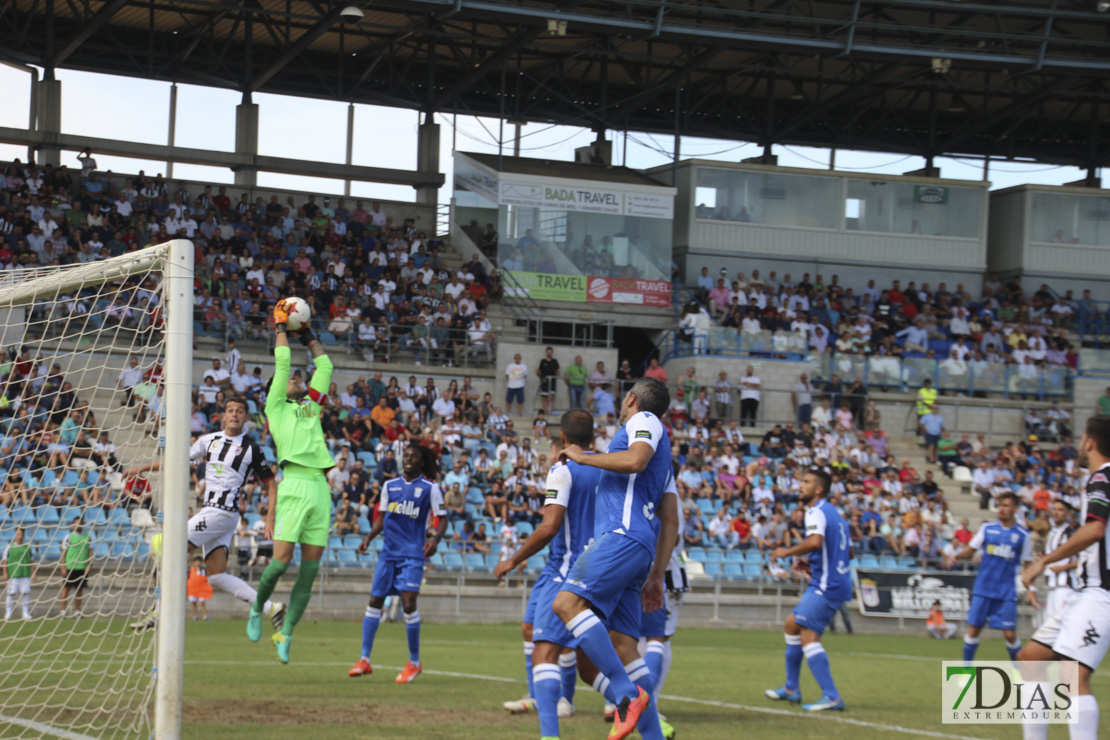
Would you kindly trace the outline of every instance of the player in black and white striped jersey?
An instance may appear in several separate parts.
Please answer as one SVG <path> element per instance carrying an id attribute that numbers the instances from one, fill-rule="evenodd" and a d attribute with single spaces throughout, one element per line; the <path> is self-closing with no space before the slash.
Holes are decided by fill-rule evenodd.
<path id="1" fill-rule="evenodd" d="M 256 590 L 243 580 L 226 571 L 228 552 L 241 516 L 240 502 L 244 487 L 253 475 L 267 489 L 268 501 L 274 502 L 276 483 L 259 445 L 247 436 L 244 426 L 248 416 L 246 402 L 238 398 L 228 398 L 222 417 L 223 430 L 204 435 L 195 441 L 190 450 L 190 460 L 205 462 L 204 505 L 189 521 L 187 527 L 189 544 L 202 549 L 209 583 L 248 604 L 253 604 L 257 596 Z M 269 600 L 264 607 L 275 629 L 280 629 L 284 620 L 285 604 Z M 130 475 L 159 468 L 160 460 L 125 472 Z"/>
<path id="2" fill-rule="evenodd" d="M 1048 591 L 1044 618 L 1048 619 L 1061 612 L 1079 594 L 1078 581 L 1078 571 L 1079 561 L 1077 556 L 1072 556 L 1047 567 L 1045 571 Z M 1065 501 L 1058 499 L 1052 503 L 1052 516 L 1053 526 L 1048 535 L 1044 550 L 1045 553 L 1051 553 L 1061 546 L 1074 534 L 1075 530 L 1070 521 L 1073 510 Z"/>

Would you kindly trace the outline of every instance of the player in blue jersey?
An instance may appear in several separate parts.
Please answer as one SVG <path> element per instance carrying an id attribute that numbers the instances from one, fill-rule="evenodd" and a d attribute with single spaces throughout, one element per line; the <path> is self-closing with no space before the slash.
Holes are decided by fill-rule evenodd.
<path id="1" fill-rule="evenodd" d="M 634 384 L 621 403 L 622 424 L 605 454 L 591 455 L 575 444 L 564 448 L 559 458 L 602 470 L 597 490 L 597 540 L 583 552 L 571 570 L 554 602 L 554 611 L 579 642 L 579 647 L 609 682 L 617 709 L 609 738 L 619 740 L 638 728 L 645 740 L 662 738 L 652 694 L 654 689 L 650 671 L 638 652 L 641 612 L 663 608 L 664 575 L 674 544 L 678 521 L 672 521 L 669 507 L 659 508 L 667 482 L 673 471 L 669 437 L 659 417 L 668 410 L 670 399 L 666 386 L 653 379 L 643 379 Z"/>
<path id="2" fill-rule="evenodd" d="M 375 635 L 382 617 L 382 609 L 387 596 L 399 594 L 405 617 L 410 659 L 396 679 L 396 683 L 411 683 L 423 671 L 419 655 L 420 621 L 417 603 L 426 558 L 435 553 L 445 533 L 448 520 L 441 491 L 436 481 L 439 474 L 439 460 L 431 449 L 411 443 L 402 454 L 402 476 L 388 481 L 382 486 L 378 517 L 357 550 L 365 556 L 373 539 L 384 531 L 384 542 L 374 574 L 369 602 L 363 621 L 362 656 L 347 674 L 354 677 L 372 673 L 370 658 Z M 430 538 L 427 533 L 430 516 L 438 517 L 438 526 Z"/>
<path id="3" fill-rule="evenodd" d="M 562 716 L 573 714 L 573 698 L 577 675 L 575 651 L 578 642 L 551 610 L 553 602 L 574 563 L 593 539 L 595 527 L 595 499 L 600 469 L 569 462 L 556 462 L 547 475 L 544 516 L 543 520 L 511 559 L 499 563 L 495 571 L 499 580 L 550 544 L 548 561 L 533 590 L 534 620 L 531 631 L 535 642 L 532 656 L 534 697 L 543 738 L 559 738 L 560 706 L 564 707 Z M 593 446 L 593 416 L 582 410 L 570 410 L 561 417 L 561 447 L 573 444 L 586 450 Z"/>
<path id="4" fill-rule="evenodd" d="M 808 555 L 808 559 L 795 564 L 796 569 L 809 572 L 810 578 L 805 592 L 785 624 L 785 642 L 786 682 L 782 687 L 764 692 L 768 698 L 796 703 L 802 702 L 798 683 L 803 656 L 823 693 L 819 701 L 801 706 L 807 711 L 842 710 L 846 708 L 833 680 L 828 657 L 820 641 L 821 636 L 844 602 L 850 600 L 852 592 L 850 569 L 850 538 L 848 525 L 835 507 L 826 499 L 831 486 L 831 477 L 825 469 L 815 466 L 807 469 L 800 486 L 800 502 L 806 506 L 805 521 L 806 538 L 794 547 L 778 547 L 770 554 L 773 559 Z"/>
<path id="5" fill-rule="evenodd" d="M 984 624 L 1002 631 L 1011 660 L 1016 658 L 1022 642 L 1016 637 L 1018 595 L 1016 585 L 1019 567 L 1032 561 L 1032 539 L 1029 531 L 1017 523 L 1016 518 L 1019 502 L 1017 494 L 1007 492 L 998 497 L 998 521 L 983 524 L 968 545 L 949 560 L 949 567 L 955 560 L 972 558 L 978 550 L 982 553 L 967 619 L 967 629 L 964 640 L 963 659 L 967 662 L 973 661 L 980 641 L 980 634 Z M 1027 598 L 1036 606 L 1035 592 L 1030 588 Z"/>

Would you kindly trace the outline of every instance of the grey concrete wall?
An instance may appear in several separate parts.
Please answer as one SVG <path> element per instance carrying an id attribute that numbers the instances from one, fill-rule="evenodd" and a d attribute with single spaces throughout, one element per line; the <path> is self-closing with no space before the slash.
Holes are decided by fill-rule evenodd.
<path id="1" fill-rule="evenodd" d="M 1105 394 L 1107 388 L 1110 388 L 1110 377 L 1095 377 L 1081 376 L 1076 378 L 1074 386 L 1074 416 L 1077 423 L 1081 423 L 1089 416 L 1097 412 L 1096 402 L 1099 397 Z"/>

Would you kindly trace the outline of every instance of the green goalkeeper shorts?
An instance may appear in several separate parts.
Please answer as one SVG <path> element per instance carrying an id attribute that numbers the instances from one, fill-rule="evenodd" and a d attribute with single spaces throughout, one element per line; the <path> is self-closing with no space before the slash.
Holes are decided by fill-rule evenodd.
<path id="1" fill-rule="evenodd" d="M 274 539 L 284 541 L 324 547 L 328 544 L 331 516 L 331 504 L 330 489 L 323 470 L 306 468 L 288 463 L 277 491 L 277 507 L 275 513 Z"/>

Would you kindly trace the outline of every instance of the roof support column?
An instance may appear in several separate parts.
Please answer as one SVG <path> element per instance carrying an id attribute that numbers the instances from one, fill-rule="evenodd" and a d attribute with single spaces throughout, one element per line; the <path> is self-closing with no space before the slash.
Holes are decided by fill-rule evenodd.
<path id="1" fill-rule="evenodd" d="M 170 148 L 175 147 L 176 131 L 177 98 L 178 88 L 176 82 L 171 85 L 169 103 L 169 113 L 167 143 Z M 173 179 L 173 169 L 174 163 L 172 159 L 167 161 L 166 166 L 166 174 L 167 180 Z"/>
<path id="2" fill-rule="evenodd" d="M 434 114 L 426 113 L 424 122 L 419 125 L 418 132 L 417 171 L 421 173 L 440 173 L 440 125 L 434 122 Z M 428 205 L 436 205 L 438 201 L 438 195 L 439 185 L 432 183 L 416 185 L 416 202 Z"/>
<path id="3" fill-rule="evenodd" d="M 254 162 L 258 153 L 259 106 L 253 103 L 250 93 L 244 93 L 242 103 L 237 106 L 236 113 L 235 148 L 236 153 L 241 155 L 245 154 Z M 234 184 L 243 187 L 254 188 L 257 183 L 257 166 L 252 164 L 234 167 Z"/>
<path id="4" fill-rule="evenodd" d="M 32 104 L 35 108 L 34 114 L 37 124 L 36 129 L 39 133 L 38 156 L 36 161 L 39 166 L 50 165 L 57 168 L 60 164 L 60 147 L 57 142 L 61 131 L 61 81 L 54 78 L 52 74 L 33 85 Z"/>
<path id="5" fill-rule="evenodd" d="M 349 103 L 347 115 L 346 148 L 346 165 L 350 166 L 353 162 L 354 129 L 355 127 L 355 107 L 353 103 Z M 347 178 L 344 182 L 344 195 L 349 197 L 351 194 L 351 180 Z"/>

